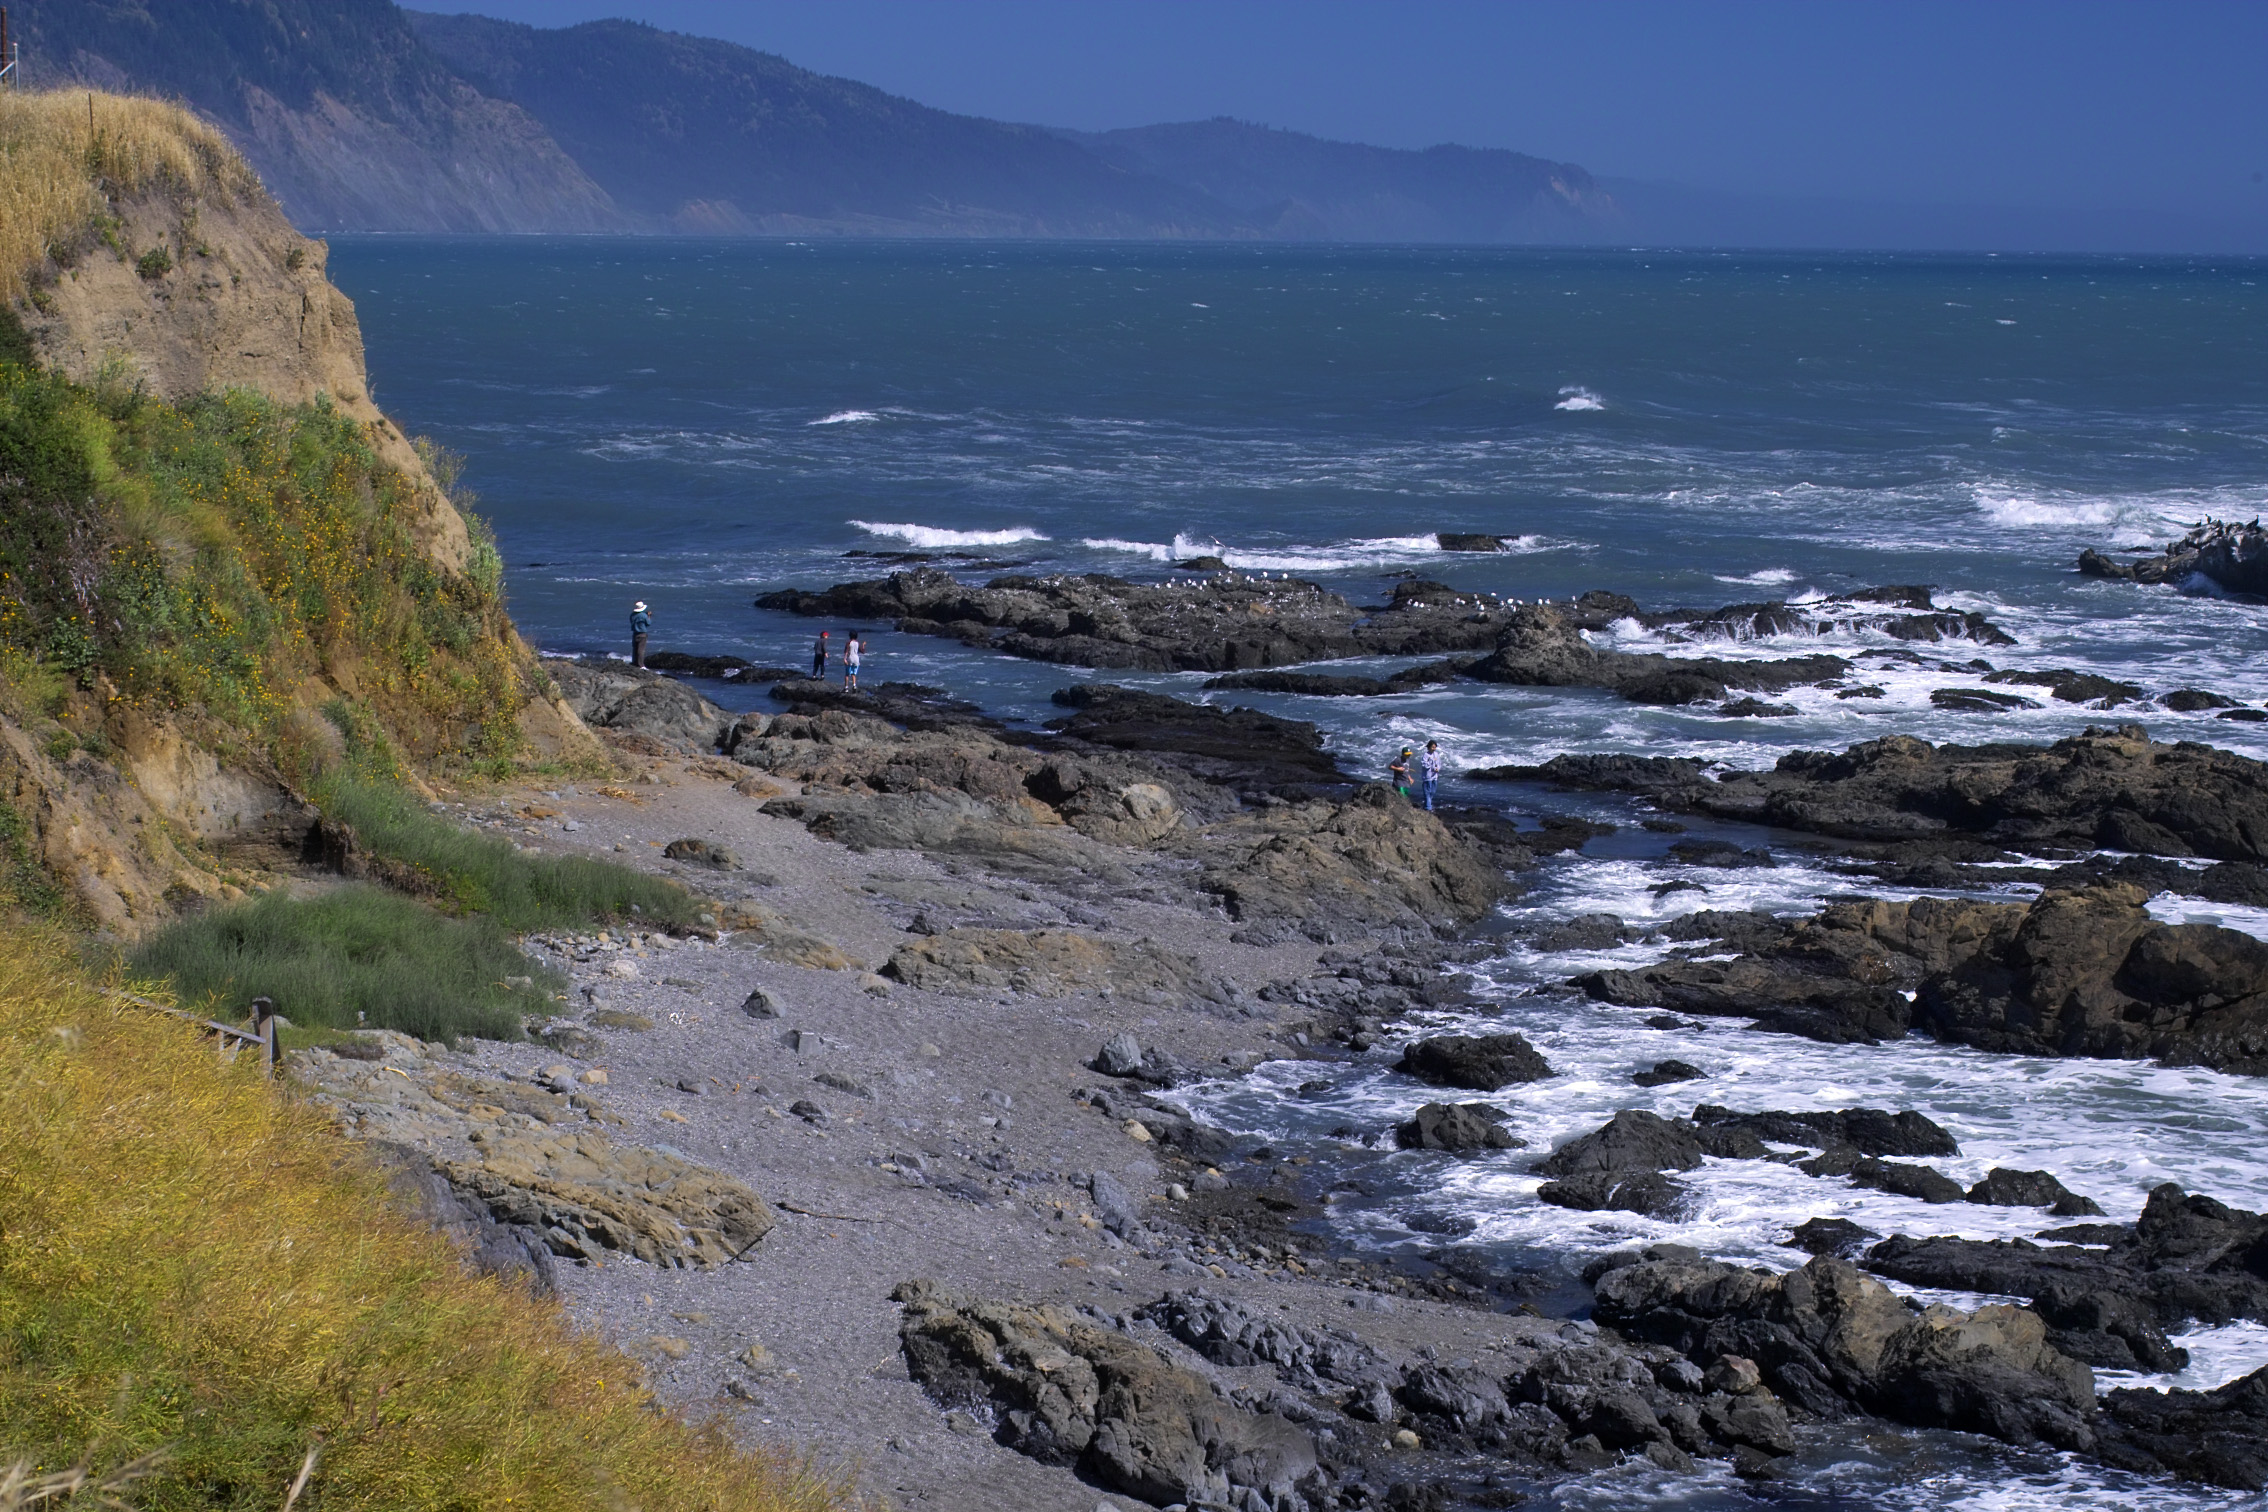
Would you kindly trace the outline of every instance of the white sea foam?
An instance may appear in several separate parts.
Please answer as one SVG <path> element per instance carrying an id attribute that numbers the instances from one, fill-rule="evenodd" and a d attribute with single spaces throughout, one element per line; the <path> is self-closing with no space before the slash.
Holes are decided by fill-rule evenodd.
<path id="1" fill-rule="evenodd" d="M 1009 545 L 1024 542 L 1049 540 L 1045 534 L 1028 527 L 1014 527 L 997 530 L 958 530 L 905 523 L 881 523 L 851 519 L 850 524 L 873 535 L 902 540 L 919 549 Z"/>
<path id="2" fill-rule="evenodd" d="M 1591 412 L 1602 411 L 1607 407 L 1601 397 L 1581 385 L 1568 385 L 1558 391 L 1563 397 L 1553 406 L 1555 410 L 1574 412 Z"/>
<path id="3" fill-rule="evenodd" d="M 809 426 L 825 426 L 868 423 L 879 420 L 881 416 L 878 412 L 859 409 L 851 409 L 831 413 L 824 417 L 806 422 Z"/>
<path id="4" fill-rule="evenodd" d="M 1798 575 L 1793 570 L 1784 568 L 1766 568 L 1744 575 L 1737 576 L 1716 574 L 1717 581 L 1735 585 L 1760 586 L 1774 586 L 1795 581 Z"/>
<path id="5" fill-rule="evenodd" d="M 1125 552 L 1165 564 L 1203 555 L 1217 556 L 1231 569 L 1256 572 L 1324 572 L 1406 564 L 1439 556 L 1441 549 L 1434 535 L 1356 539 L 1312 546 L 1295 544 L 1241 547 L 1179 533 L 1169 544 L 1112 538 L 1086 538 L 1080 543 L 1091 550 Z M 1503 538 L 1506 554 L 1527 554 L 1554 549 L 1557 544 L 1537 535 Z"/>

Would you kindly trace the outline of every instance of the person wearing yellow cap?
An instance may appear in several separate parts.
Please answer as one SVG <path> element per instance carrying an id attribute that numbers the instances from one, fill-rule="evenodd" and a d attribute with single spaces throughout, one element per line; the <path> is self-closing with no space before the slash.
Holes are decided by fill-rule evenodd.
<path id="1" fill-rule="evenodd" d="M 1391 780 L 1397 792 L 1407 800 L 1411 792 L 1411 764 L 1414 752 L 1410 747 L 1405 746 L 1388 768 Z"/>

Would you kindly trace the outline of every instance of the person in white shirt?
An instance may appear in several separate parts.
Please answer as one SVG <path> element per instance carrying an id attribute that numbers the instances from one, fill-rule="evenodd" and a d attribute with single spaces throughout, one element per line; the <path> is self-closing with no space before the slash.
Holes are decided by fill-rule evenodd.
<path id="1" fill-rule="evenodd" d="M 844 688 L 846 692 L 856 691 L 862 661 L 863 643 L 861 633 L 854 631 L 849 636 L 843 653 L 845 676 Z"/>
<path id="2" fill-rule="evenodd" d="M 1421 778 L 1423 807 L 1428 811 L 1434 810 L 1437 784 L 1439 780 L 1443 759 L 1437 741 L 1429 740 L 1419 760 L 1419 769 Z"/>

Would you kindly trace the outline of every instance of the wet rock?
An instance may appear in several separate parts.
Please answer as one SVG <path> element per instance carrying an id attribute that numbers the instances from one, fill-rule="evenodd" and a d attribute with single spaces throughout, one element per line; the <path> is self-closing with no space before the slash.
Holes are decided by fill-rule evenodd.
<path id="1" fill-rule="evenodd" d="M 1764 718 L 1794 717 L 1801 712 L 1795 705 L 1766 702 L 1751 696 L 1726 701 L 1717 711 L 1720 717 L 1733 718 L 1759 717 Z"/>
<path id="2" fill-rule="evenodd" d="M 1480 1091 L 1496 1091 L 1506 1086 L 1545 1079 L 1554 1074 L 1541 1055 L 1518 1033 L 1481 1036 L 1441 1036 L 1417 1041 L 1407 1046 L 1395 1069 L 1430 1085 L 1456 1087 Z"/>
<path id="3" fill-rule="evenodd" d="M 1680 1060 L 1670 1059 L 1657 1062 L 1651 1069 L 1634 1073 L 1631 1079 L 1635 1085 L 1649 1087 L 1699 1079 L 1705 1075 L 1700 1069 Z"/>
<path id="4" fill-rule="evenodd" d="M 1932 707 L 1949 712 L 1996 714 L 2022 709 L 2038 709 L 2043 706 L 2035 700 L 2018 695 L 2001 693 L 1975 688 L 1942 688 L 1931 691 Z"/>
<path id="5" fill-rule="evenodd" d="M 2028 1297 L 2079 1356 L 2111 1368 L 2177 1369 L 2187 1357 L 2167 1341 L 2164 1330 L 2193 1322 L 2216 1325 L 2239 1319 L 2268 1319 L 2268 1219 L 2168 1184 L 2153 1190 L 2137 1223 L 2129 1230 L 2089 1224 L 2087 1239 L 2110 1238 L 2107 1250 L 2017 1241 L 1892 1237 L 1867 1253 L 1867 1268 L 1911 1285 Z"/>
<path id="6" fill-rule="evenodd" d="M 1853 1185 L 1935 1204 L 1962 1202 L 1965 1194 L 1959 1184 L 1931 1167 L 1856 1156 L 1848 1150 L 1833 1150 L 1820 1157 L 1799 1163 L 1798 1168 L 1814 1176 L 1847 1176 Z"/>
<path id="7" fill-rule="evenodd" d="M 1482 681 L 1528 686 L 1606 688 L 1633 702 L 1670 705 L 1722 701 L 1730 691 L 1775 692 L 1793 686 L 1835 681 L 1851 670 L 1850 662 L 1827 654 L 1773 661 L 1728 661 L 1712 658 L 1674 658 L 1654 653 L 1630 653 L 1598 648 L 1585 637 L 1581 616 L 1560 605 L 1538 604 L 1515 608 L 1490 654 L 1466 668 L 1466 675 Z"/>
<path id="8" fill-rule="evenodd" d="M 1500 552 L 1506 549 L 1504 539 L 1492 534 L 1457 532 L 1437 532 L 1435 539 L 1441 550 L 1449 552 L 1468 552 L 1479 553 Z"/>
<path id="9" fill-rule="evenodd" d="M 1444 661 L 1405 669 L 1384 678 L 1286 671 L 1261 671 L 1232 673 L 1210 679 L 1203 685 L 1207 691 L 1266 691 L 1308 696 L 1347 697 L 1373 697 L 1407 693 L 1415 689 L 1456 679 L 1465 663 L 1461 661 Z"/>
<path id="10" fill-rule="evenodd" d="M 2268 533 L 2264 533 L 2258 520 L 2243 524 L 2208 519 L 2158 554 L 2127 563 L 2116 562 L 2089 547 L 2077 562 L 2078 570 L 2086 576 L 2151 584 L 2178 584 L 2198 575 L 2232 592 L 2247 595 L 2268 595 Z"/>
<path id="11" fill-rule="evenodd" d="M 479 1144 L 477 1160 L 440 1162 L 438 1167 L 455 1189 L 483 1203 L 498 1222 L 539 1230 L 554 1253 L 576 1259 L 596 1259 L 602 1250 L 618 1250 L 655 1265 L 709 1269 L 746 1255 L 777 1221 L 762 1199 L 737 1179 L 663 1151 L 615 1144 L 599 1133 L 517 1133 L 498 1130 Z"/>
<path id="12" fill-rule="evenodd" d="M 1949 1156 L 1960 1154 L 1959 1146 L 1949 1133 L 1922 1114 L 1908 1110 L 1895 1113 L 1866 1108 L 1800 1113 L 1773 1111 L 1743 1114 L 1721 1106 L 1704 1104 L 1694 1109 L 1694 1122 L 1709 1128 L 1746 1131 L 1765 1141 L 1818 1148 L 1847 1147 L 1864 1155 Z"/>
<path id="13" fill-rule="evenodd" d="M 2241 707 L 2240 701 L 2206 690 L 2196 689 L 2177 689 L 2162 695 L 2158 701 L 2161 706 L 2176 712 L 2193 712 Z"/>
<path id="14" fill-rule="evenodd" d="M 2018 1171 L 1995 1167 L 1969 1189 L 1965 1198 L 1970 1203 L 1999 1206 L 2052 1207 L 2055 1217 L 2100 1216 L 2103 1210 L 2092 1200 L 2071 1192 L 2053 1175 L 2044 1171 Z"/>
<path id="15" fill-rule="evenodd" d="M 1606 951 L 1642 938 L 1644 933 L 1629 926 L 1619 916 L 1608 913 L 1588 913 L 1578 915 L 1537 931 L 1530 938 L 1530 945 L 1539 952 Z"/>
<path id="16" fill-rule="evenodd" d="M 1620 1169 L 1582 1172 L 1544 1183 L 1537 1191 L 1538 1198 L 1545 1202 L 1582 1211 L 1627 1211 L 1665 1219 L 1681 1216 L 1689 1206 L 1691 1194 L 1684 1184 L 1658 1172 Z"/>
<path id="17" fill-rule="evenodd" d="M 2268 1368 L 2209 1391 L 2120 1388 L 2104 1397 L 2098 1457 L 2115 1466 L 2140 1473 L 2168 1473 L 2180 1479 L 2231 1489 L 2257 1492 L 2268 1488 Z"/>
<path id="18" fill-rule="evenodd" d="M 1910 903 L 1838 902 L 1729 962 L 1673 960 L 1639 970 L 1592 973 L 1577 980 L 1592 997 L 1621 1004 L 1753 1017 L 1758 1026 L 1835 1042 L 1881 1040 L 1918 1028 L 1944 1040 L 2007 1053 L 2145 1058 L 2250 1074 L 2268 1071 L 2268 943 L 2213 925 L 2164 925 L 2147 914 L 2147 892 L 2122 883 L 2046 890 L 2029 906 L 1922 897 Z"/>
<path id="19" fill-rule="evenodd" d="M 2143 690 L 2137 685 L 2071 669 L 2040 670 L 2013 669 L 1988 674 L 1984 680 L 1990 684 L 2045 687 L 2056 701 L 2085 704 L 2105 709 L 2143 699 Z"/>
<path id="20" fill-rule="evenodd" d="M 1840 1259 L 1819 1256 L 1797 1271 L 1777 1275 L 1711 1262 L 1646 1261 L 1608 1271 L 1597 1282 L 1596 1318 L 1632 1337 L 1670 1346 L 1698 1364 L 1734 1354 L 1753 1361 L 1778 1399 L 1812 1412 L 1832 1416 L 1856 1408 L 1918 1426 L 1981 1432 L 2011 1443 L 2043 1442 L 2070 1450 L 2092 1448 L 2093 1379 L 2089 1369 L 2050 1347 L 2042 1319 L 2028 1310 L 1992 1305 L 1968 1314 L 1937 1306 L 1916 1314 L 1880 1283 Z"/>
<path id="21" fill-rule="evenodd" d="M 1704 1152 L 1697 1128 L 1682 1120 L 1666 1120 L 1644 1110 L 1623 1110 L 1601 1128 L 1559 1146 L 1535 1168 L 1542 1174 L 1561 1177 L 1594 1172 L 1649 1172 L 1667 1170 L 1687 1171 L 1701 1167 Z"/>
<path id="22" fill-rule="evenodd" d="M 1402 1148 L 1460 1153 L 1477 1150 L 1519 1148 L 1525 1144 L 1500 1125 L 1505 1114 L 1485 1103 L 1448 1104 L 1429 1103 L 1419 1108 L 1412 1119 L 1396 1127 L 1396 1143 Z"/>
<path id="23" fill-rule="evenodd" d="M 2156 854 L 2258 862 L 2268 859 L 2268 765 L 2195 743 L 2156 744 L 2138 724 L 2091 730 L 2051 745 L 1935 746 L 1912 737 L 1890 736 L 1836 753 L 1790 752 L 1769 772 L 1733 772 L 1707 782 L 1697 762 L 1605 755 L 1557 758 L 1541 767 L 1493 769 L 1491 776 L 1644 793 L 1665 807 L 1831 835 L 1854 842 L 1936 845 L 1953 853 L 1965 839 L 2000 847 L 2069 846 L 2088 850 L 2104 845 Z"/>
<path id="24" fill-rule="evenodd" d="M 892 1293 L 905 1307 L 900 1339 L 911 1374 L 941 1407 L 973 1409 L 997 1419 L 996 1440 L 1043 1463 L 1072 1466 L 1096 1485 L 1155 1503 L 1244 1503 L 1248 1489 L 1273 1506 L 1318 1487 L 1314 1443 L 1281 1416 L 1244 1411 L 1219 1397 L 1202 1378 L 1171 1365 L 1122 1333 L 1096 1326 L 1065 1310 L 950 1296 L 923 1282 L 908 1282 Z"/>
<path id="25" fill-rule="evenodd" d="M 1789 1247 L 1801 1249 L 1814 1255 L 1833 1255 L 1853 1259 L 1866 1243 L 1881 1236 L 1847 1219 L 1814 1217 L 1794 1227 L 1789 1240 L 1783 1242 Z"/>

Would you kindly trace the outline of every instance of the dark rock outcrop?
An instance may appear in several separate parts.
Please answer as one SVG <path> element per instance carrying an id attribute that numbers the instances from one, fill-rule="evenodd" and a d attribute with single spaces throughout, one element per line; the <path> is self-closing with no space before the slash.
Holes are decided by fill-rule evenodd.
<path id="1" fill-rule="evenodd" d="M 1691 1194 L 1684 1184 L 1655 1171 L 1616 1169 L 1578 1172 L 1543 1184 L 1536 1194 L 1544 1202 L 1581 1211 L 1628 1211 L 1659 1218 L 1675 1218 L 1686 1210 Z"/>
<path id="2" fill-rule="evenodd" d="M 1725 699 L 1729 691 L 1776 692 L 1794 686 L 1830 682 L 1848 673 L 1852 664 L 1836 656 L 1820 655 L 1774 661 L 1732 661 L 1713 658 L 1675 658 L 1657 653 L 1629 653 L 1598 648 L 1584 637 L 1579 619 L 1558 605 L 1540 604 L 1517 607 L 1490 655 L 1465 668 L 1466 675 L 1482 681 L 1529 686 L 1606 688 L 1635 703 L 1684 704 Z"/>
<path id="3" fill-rule="evenodd" d="M 1728 1356 L 1753 1362 L 1762 1380 L 1783 1401 L 1819 1416 L 1840 1416 L 1856 1408 L 1913 1425 L 1979 1432 L 2016 1444 L 2040 1442 L 2081 1451 L 2095 1446 L 2093 1374 L 2051 1346 L 2042 1319 L 2026 1309 L 1991 1305 L 1966 1314 L 1938 1306 L 1915 1312 L 1879 1282 L 1843 1260 L 1821 1255 L 1797 1271 L 1777 1274 L 1706 1261 L 1652 1260 L 1609 1270 L 1596 1281 L 1596 1318 L 1633 1338 L 1674 1348 L 1696 1364 L 1713 1365 Z"/>
<path id="4" fill-rule="evenodd" d="M 2156 556 L 2146 556 L 2130 563 L 2118 563 L 2089 547 L 2077 561 L 2078 571 L 2088 576 L 2150 584 L 2176 584 L 2199 575 L 2231 593 L 2268 597 L 2268 535 L 2258 519 L 2244 524 L 2207 519 Z"/>
<path id="5" fill-rule="evenodd" d="M 1864 1261 L 1867 1268 L 1908 1284 L 2031 1298 L 2067 1354 L 2110 1368 L 2179 1370 L 2188 1357 L 2166 1339 L 2165 1329 L 2191 1323 L 2217 1325 L 2240 1319 L 2268 1321 L 2268 1219 L 2168 1185 L 2154 1189 L 2136 1225 L 2119 1229 L 2106 1250 L 2015 1241 L 1893 1237 L 1874 1247 Z"/>
<path id="6" fill-rule="evenodd" d="M 1303 1490 L 1315 1490 L 1318 1470 L 1313 1440 L 1280 1415 L 1245 1411 L 1215 1393 L 1209 1384 L 1118 1331 L 1101 1327 L 1067 1310 L 949 1296 L 918 1280 L 900 1285 L 891 1295 L 905 1306 L 900 1341 L 911 1374 L 940 1406 L 977 1410 L 997 1420 L 996 1441 L 1044 1463 L 1073 1467 L 1097 1485 L 1160 1505 L 1202 1503 L 1243 1505 L 1248 1491 L 1270 1506 L 1305 1505 Z"/>
<path id="7" fill-rule="evenodd" d="M 1269 691 L 1311 696 L 1368 697 L 1402 694 L 1423 687 L 1453 680 L 1463 669 L 1465 662 L 1443 661 L 1408 668 L 1384 678 L 1289 671 L 1259 671 L 1232 673 L 1210 679 L 1204 685 L 1206 691 Z"/>
<path id="8" fill-rule="evenodd" d="M 587 725 L 621 734 L 643 736 L 673 748 L 705 752 L 716 748 L 734 717 L 693 690 L 664 675 L 597 658 L 544 663 L 564 700 Z"/>
<path id="9" fill-rule="evenodd" d="M 1225 572 L 1194 582 L 1140 584 L 1103 575 L 1003 576 L 977 587 L 934 568 L 922 568 L 871 581 L 839 584 L 820 594 L 789 590 L 759 597 L 757 607 L 843 620 L 890 621 L 902 632 L 947 636 L 1035 660 L 1087 667 L 1227 672 L 1365 655 L 1415 655 L 1487 650 L 1508 618 L 1509 607 L 1480 594 L 1401 594 L 1385 609 L 1366 610 L 1311 583 Z"/>
<path id="10" fill-rule="evenodd" d="M 1544 1059 L 1524 1037 L 1516 1033 L 1481 1036 L 1441 1036 L 1412 1042 L 1394 1068 L 1430 1085 L 1491 1092 L 1513 1084 L 1542 1080 L 1554 1074 Z"/>
<path id="11" fill-rule="evenodd" d="M 2268 862 L 2268 764 L 2196 743 L 2154 743 L 2139 725 L 2091 729 L 2052 745 L 1939 746 L 1898 735 L 1854 746 L 1842 753 L 1793 752 L 1768 771 L 1723 773 L 1712 782 L 1694 760 L 1606 755 L 1562 756 L 1540 766 L 1481 769 L 1467 775 L 1640 793 L 1664 808 L 1835 836 L 1852 842 L 1928 846 L 1957 859 L 1995 859 L 2003 847 L 2108 847 L 2157 855 Z"/>
<path id="12" fill-rule="evenodd" d="M 1592 997 L 1614 1003 L 1754 1018 L 1758 1025 L 1833 1042 L 1892 1038 L 1917 1028 L 1943 1040 L 2011 1053 L 2161 1060 L 2249 1074 L 2268 1073 L 2268 942 L 2210 924 L 2165 925 L 2147 914 L 2143 889 L 2114 883 L 2045 892 L 2029 906 L 1927 898 L 1896 904 L 1867 901 L 1834 904 L 1730 961 L 1671 960 L 1639 970 L 1594 972 L 1577 980 Z"/>
<path id="13" fill-rule="evenodd" d="M 2209 1391 L 2120 1389 L 2103 1399 L 2097 1455 L 2109 1464 L 2141 1473 L 2162 1471 L 2183 1479 L 2236 1490 L 2259 1491 L 2268 1487 L 2268 1368 Z"/>
<path id="14" fill-rule="evenodd" d="M 2058 1178 L 2046 1171 L 2018 1171 L 1995 1167 L 1970 1188 L 1966 1195 L 1967 1202 L 1984 1205 L 2045 1207 L 2059 1217 L 2101 1216 L 2103 1211 L 2093 1200 L 2069 1191 Z"/>
<path id="15" fill-rule="evenodd" d="M 1503 1112 L 1483 1103 L 1448 1104 L 1428 1103 L 1419 1108 L 1413 1117 L 1395 1128 L 1396 1142 L 1400 1148 L 1462 1153 L 1481 1150 L 1517 1148 L 1525 1144 L 1502 1127 Z"/>

